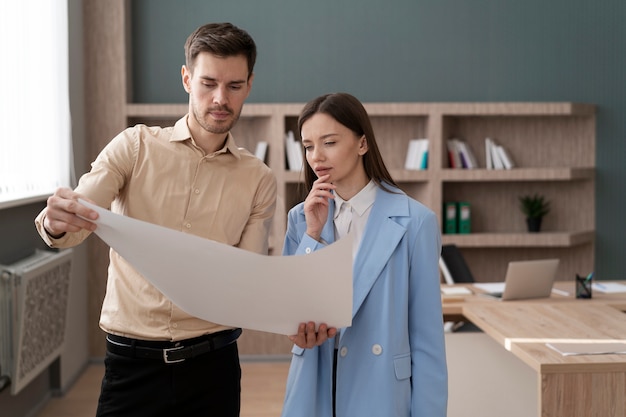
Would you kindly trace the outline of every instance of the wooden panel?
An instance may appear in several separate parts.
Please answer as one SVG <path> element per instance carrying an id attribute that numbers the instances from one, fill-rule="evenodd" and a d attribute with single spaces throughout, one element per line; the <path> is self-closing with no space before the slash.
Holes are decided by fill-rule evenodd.
<path id="1" fill-rule="evenodd" d="M 559 417 L 563 416 L 574 417 L 595 417 L 622 416 L 626 415 L 626 402 L 624 394 L 626 390 L 626 372 L 608 372 L 602 373 L 547 374 L 542 376 L 541 391 L 542 417 Z"/>
<path id="2" fill-rule="evenodd" d="M 125 106 L 127 101 L 127 57 L 126 38 L 128 6 L 125 0 L 112 0 L 104 2 L 97 0 L 85 0 L 83 4 L 83 16 L 85 31 L 85 78 L 89 88 L 85 88 L 85 119 L 90 122 L 85 124 L 86 135 L 89 139 L 89 159 L 93 160 L 104 146 L 126 126 Z M 108 259 L 108 247 L 96 237 L 90 237 L 88 241 L 89 249 L 89 278 L 88 288 L 89 292 L 88 313 L 90 326 L 89 339 L 90 356 L 103 357 L 105 350 L 104 336 L 98 325 L 101 306 L 106 286 Z"/>

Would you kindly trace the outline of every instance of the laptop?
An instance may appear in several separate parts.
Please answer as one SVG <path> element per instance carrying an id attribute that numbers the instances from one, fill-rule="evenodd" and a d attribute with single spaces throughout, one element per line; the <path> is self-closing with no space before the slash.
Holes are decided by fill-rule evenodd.
<path id="1" fill-rule="evenodd" d="M 550 297 L 552 289 L 559 263 L 559 259 L 544 259 L 542 260 L 516 261 L 509 262 L 504 282 L 480 283 L 475 283 L 474 286 L 484 290 L 490 296 L 494 297 L 503 301 L 510 300 L 545 298 Z"/>

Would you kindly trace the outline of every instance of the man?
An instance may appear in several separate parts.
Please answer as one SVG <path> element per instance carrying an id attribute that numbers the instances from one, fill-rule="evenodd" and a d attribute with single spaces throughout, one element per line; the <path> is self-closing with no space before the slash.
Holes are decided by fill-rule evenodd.
<path id="1" fill-rule="evenodd" d="M 256 46 L 249 34 L 231 24 L 206 24 L 191 34 L 185 44 L 186 63 L 182 68 L 182 83 L 189 96 L 189 112 L 172 127 L 163 128 L 140 125 L 127 129 L 114 138 L 100 154 L 74 190 L 63 188 L 57 190 L 35 221 L 39 233 L 49 246 L 61 248 L 80 244 L 96 227 L 97 213 L 80 204 L 77 198 L 82 198 L 120 214 L 267 255 L 269 230 L 276 203 L 276 180 L 269 168 L 249 152 L 237 148 L 230 131 L 238 119 L 253 82 Z M 236 340 L 241 331 L 190 316 L 181 310 L 156 289 L 116 252 L 111 249 L 107 289 L 101 312 L 100 326 L 107 334 L 106 368 L 97 411 L 97 416 L 238 416 L 240 407 L 240 368 Z M 211 265 L 206 265 L 207 274 L 211 274 Z"/>

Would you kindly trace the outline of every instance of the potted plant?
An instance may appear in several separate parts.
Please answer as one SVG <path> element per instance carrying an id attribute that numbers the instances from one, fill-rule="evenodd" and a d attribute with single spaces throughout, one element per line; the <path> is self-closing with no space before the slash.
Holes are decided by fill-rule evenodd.
<path id="1" fill-rule="evenodd" d="M 540 230 L 542 218 L 550 211 L 550 202 L 542 195 L 536 193 L 532 195 L 519 196 L 520 208 L 526 217 L 527 226 L 529 232 L 539 232 Z"/>

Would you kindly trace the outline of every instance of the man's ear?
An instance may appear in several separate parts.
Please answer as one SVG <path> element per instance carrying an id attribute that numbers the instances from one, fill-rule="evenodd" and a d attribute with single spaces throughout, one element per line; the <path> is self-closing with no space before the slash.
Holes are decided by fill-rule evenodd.
<path id="1" fill-rule="evenodd" d="M 181 75 L 183 86 L 186 92 L 189 93 L 191 92 L 191 73 L 185 65 L 183 65 L 181 69 Z"/>
<path id="2" fill-rule="evenodd" d="M 254 79 L 254 73 L 251 73 L 247 81 L 247 86 L 248 92 L 247 90 L 246 98 L 248 97 L 251 91 L 252 86 Z"/>

